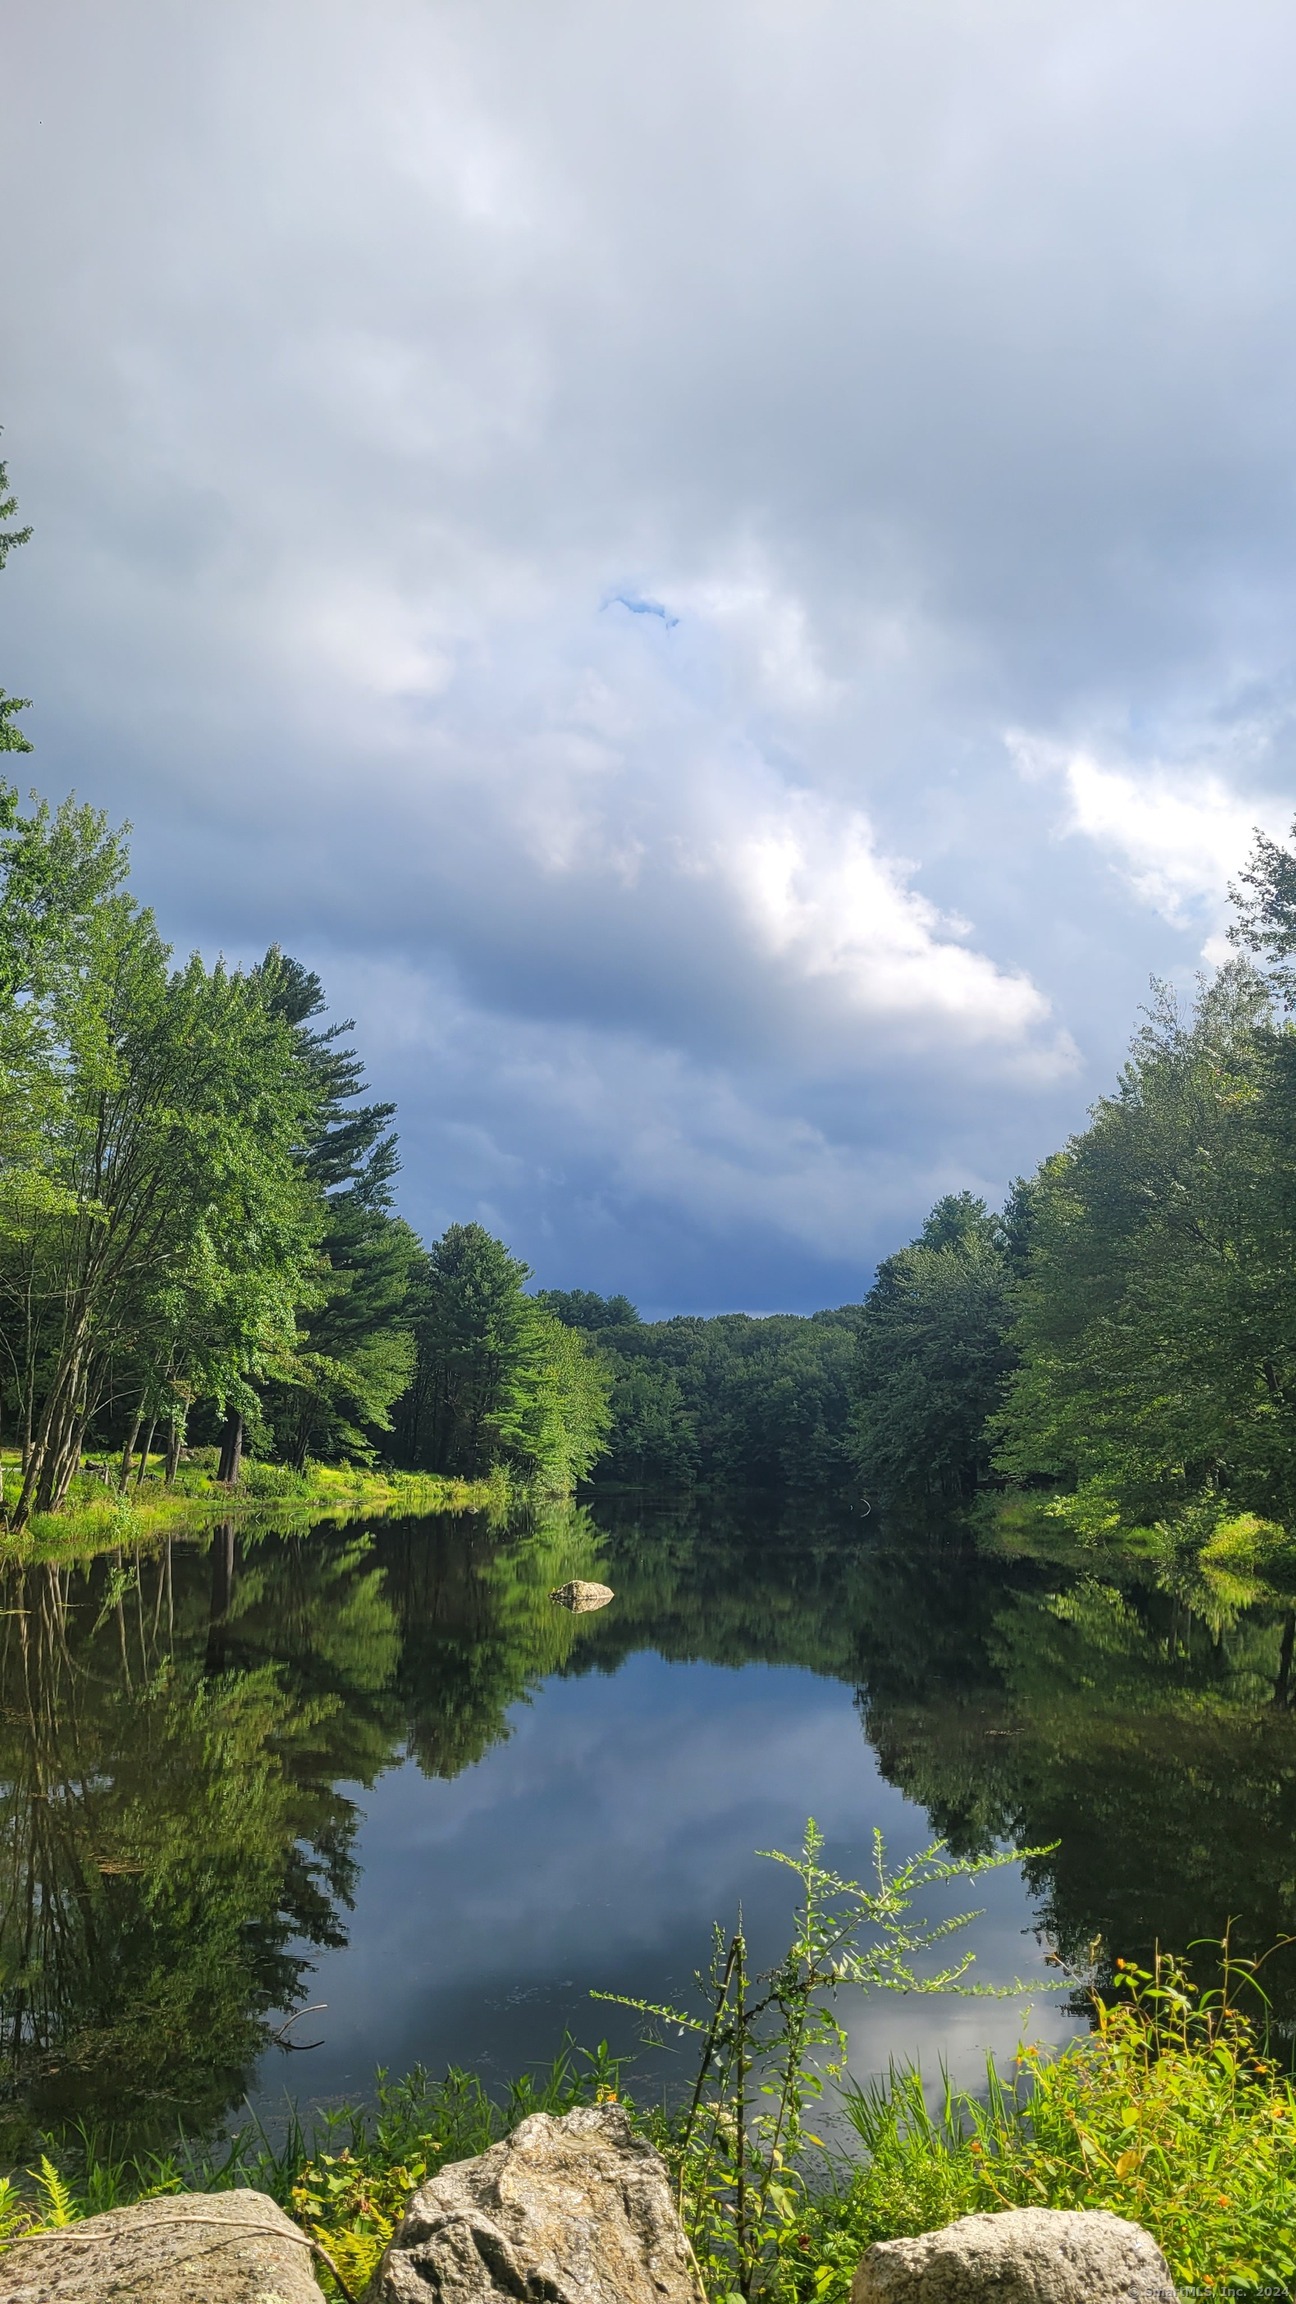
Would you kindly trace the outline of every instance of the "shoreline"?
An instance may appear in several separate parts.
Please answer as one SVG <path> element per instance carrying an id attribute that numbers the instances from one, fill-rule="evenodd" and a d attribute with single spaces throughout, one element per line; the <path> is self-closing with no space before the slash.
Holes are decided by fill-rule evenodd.
<path id="1" fill-rule="evenodd" d="M 21 1534 L 0 1526 L 0 1564 L 20 1566 L 92 1556 L 105 1550 L 202 1535 L 228 1519 L 305 1523 L 394 1514 L 424 1517 L 442 1513 L 469 1512 L 501 1516 L 515 1499 L 510 1483 L 500 1476 L 474 1482 L 435 1474 L 364 1471 L 349 1467 L 313 1466 L 303 1475 L 252 1460 L 237 1488 L 222 1488 L 208 1474 L 184 1467 L 175 1488 L 162 1488 L 160 1471 L 126 1493 L 111 1487 L 95 1473 L 78 1474 L 70 1502 L 56 1513 L 34 1513 Z M 18 1460 L 6 1450 L 3 1465 L 5 1476 L 18 1475 Z"/>

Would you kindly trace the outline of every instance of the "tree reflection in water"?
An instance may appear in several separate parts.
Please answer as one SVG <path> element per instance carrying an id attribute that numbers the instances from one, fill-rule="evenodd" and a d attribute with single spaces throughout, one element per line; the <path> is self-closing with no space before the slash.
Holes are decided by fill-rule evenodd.
<path id="1" fill-rule="evenodd" d="M 825 1508 L 777 1512 L 748 1505 L 646 1508 L 600 1500 L 596 1514 L 570 1507 L 510 1532 L 448 1519 L 281 1536 L 224 1524 L 204 1543 L 6 1573 L 0 1634 L 0 2074 L 10 2150 L 73 2115 L 108 2125 L 129 2142 L 211 2132 L 239 2100 L 270 2035 L 308 1995 L 312 1950 L 345 1943 L 358 1813 L 352 1792 L 410 1757 L 427 1776 L 455 1777 L 507 1733 L 509 1708 L 551 1676 L 616 1669 L 638 1649 L 681 1660 L 797 1664 L 852 1686 L 883 1771 L 961 1851 L 1005 1839 L 1061 1845 L 1030 1874 L 1043 1924 L 1068 1957 L 1102 1937 L 1107 1955 L 1135 1958 L 1234 1926 L 1247 1950 L 1296 1929 L 1296 1719 L 1291 1708 L 1293 1616 L 1278 1598 L 1212 1613 L 1210 1594 L 1162 1588 L 1151 1571 L 980 1557 L 957 1535 L 883 1528 Z M 548 1599 L 569 1576 L 593 1576 L 615 1587 L 616 1607 L 575 1617 Z M 1281 2017 L 1296 2016 L 1296 1964 L 1287 1953 L 1271 1965 Z"/>

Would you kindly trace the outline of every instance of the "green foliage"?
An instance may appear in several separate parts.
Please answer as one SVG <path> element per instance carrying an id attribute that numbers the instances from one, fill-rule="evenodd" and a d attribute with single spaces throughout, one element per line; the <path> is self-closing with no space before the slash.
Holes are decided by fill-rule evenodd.
<path id="1" fill-rule="evenodd" d="M 13 894 L 35 850 L 43 888 L 57 883 L 58 837 L 66 829 L 91 885 L 82 912 L 9 939 L 22 977 L 0 1019 L 10 1053 L 0 1175 L 0 1298 L 12 1390 L 24 1434 L 24 1475 L 14 1523 L 63 1504 L 91 1420 L 123 1380 L 154 1418 L 197 1389 L 222 1394 L 289 1346 L 318 1227 L 318 1208 L 295 1155 L 310 1099 L 288 1029 L 269 1011 L 255 981 L 193 959 L 174 972 L 151 917 L 113 887 L 122 861 L 100 821 L 63 810 L 50 822 L 40 811 L 20 825 L 0 858 L 7 870 L 0 916 L 13 904 L 30 924 L 34 908 Z"/>
<path id="2" fill-rule="evenodd" d="M 399 1416 L 406 1463 L 475 1479 L 495 1474 L 565 1492 L 587 1472 L 603 1444 L 609 1377 L 579 1336 L 522 1290 L 527 1270 L 477 1226 L 454 1227 L 429 1258 L 391 1205 L 397 1158 L 390 1103 L 369 1103 L 348 1022 L 327 1023 L 319 978 L 275 947 L 248 973 L 172 962 L 151 915 L 125 891 L 126 844 L 98 812 L 67 799 L 56 811 L 0 782 L 0 1407 L 21 1440 L 21 1479 L 0 1502 L 15 1533 L 67 1506 L 86 1443 L 108 1439 L 120 1451 L 119 1488 L 144 1483 L 154 1434 L 166 1436 L 166 1483 L 176 1482 L 187 1423 L 202 1437 L 220 1428 L 219 1481 L 238 1486 L 245 1447 L 302 1472 L 309 1461 L 371 1463 Z"/>
<path id="3" fill-rule="evenodd" d="M 848 2092 L 847 2110 L 867 2150 L 866 2165 L 832 2203 L 838 2281 L 872 2240 L 934 2228 L 963 2214 L 1021 2206 L 1106 2210 L 1141 2224 L 1158 2239 L 1179 2288 L 1288 2289 L 1296 2272 L 1296 2091 L 1264 2052 L 1262 2031 L 1229 1996 L 1255 1965 L 1230 1962 L 1226 1945 L 1221 1987 L 1197 1993 L 1179 1963 L 1161 1957 L 1151 1970 L 1120 1965 L 1114 1993 L 1094 1998 L 1094 2031 L 1057 2054 L 1023 2048 L 1011 2084 L 990 2064 L 982 2098 L 945 2089 L 939 2111 L 932 2113 L 917 2072 L 893 2070 L 887 2082 Z"/>
<path id="4" fill-rule="evenodd" d="M 997 1425 L 999 1465 L 1016 1479 L 1047 1476 L 1078 1493 L 1082 1513 L 1125 1530 L 1157 1522 L 1207 1535 L 1241 1508 L 1290 1528 L 1296 1525 L 1296 1258 L 1296 1182 L 1291 1155 L 1296 1035 L 1271 1025 L 1263 983 L 1244 963 L 1234 963 L 1203 989 L 1190 1019 L 1162 992 L 1136 1042 L 1118 1091 L 1096 1107 L 1091 1126 L 1043 1168 L 1035 1187 L 1031 1254 L 1018 1296 L 1015 1338 L 1021 1357 Z"/>
<path id="5" fill-rule="evenodd" d="M 991 1215 L 982 1201 L 964 1193 L 939 1200 L 916 1240 L 884 1261 L 865 1303 L 860 1326 L 857 1391 L 850 1447 L 865 1487 L 906 1502 L 964 1500 L 988 1474 L 987 1418 L 998 1404 L 1014 1355 L 1008 1340 L 1013 1211 L 1004 1220 Z"/>
<path id="6" fill-rule="evenodd" d="M 420 1248 L 415 1234 L 392 1213 L 392 1180 L 399 1168 L 390 1103 L 355 1105 L 366 1085 L 356 1051 L 340 1044 L 352 1021 L 317 1026 L 326 1004 L 318 976 L 275 948 L 255 972 L 272 1012 L 292 1027 L 300 1063 L 312 1089 L 312 1110 L 300 1157 L 309 1178 L 323 1195 L 323 1227 L 311 1296 L 299 1311 L 297 1337 L 283 1376 L 263 1389 L 262 1404 L 281 1452 L 299 1470 L 309 1456 L 373 1460 L 376 1436 L 392 1430 L 392 1405 L 407 1389 L 415 1368 L 409 1301 Z"/>
<path id="7" fill-rule="evenodd" d="M 10 696 L 0 689 L 0 752 L 31 752 L 34 748 L 16 723 L 15 714 L 30 708 L 31 698 Z"/>
<path id="8" fill-rule="evenodd" d="M 1236 886 L 1229 890 L 1238 916 L 1229 929 L 1230 941 L 1266 968 L 1273 989 L 1285 1010 L 1296 1005 L 1296 873 L 1296 849 L 1285 848 L 1258 829 L 1254 833 L 1252 854 Z"/>
<path id="9" fill-rule="evenodd" d="M 1097 1103 L 1089 1126 L 1012 1194 L 1000 1219 L 966 1193 L 939 1203 L 917 1241 L 884 1262 L 864 1307 L 853 1449 L 865 1483 L 904 1503 L 965 1499 L 991 1476 L 1061 1488 L 1067 1525 L 1092 1540 L 1149 1546 L 1183 1562 L 1247 1513 L 1275 1528 L 1270 1555 L 1296 1550 L 1296 1029 L 1282 1014 L 1296 1005 L 1296 852 L 1260 834 L 1238 888 L 1232 940 L 1264 966 L 1239 958 L 1202 985 L 1190 1016 L 1159 986 L 1115 1093 Z"/>
<path id="10" fill-rule="evenodd" d="M 590 1350 L 580 1332 L 564 1326 L 542 1300 L 524 1292 L 530 1269 L 478 1224 L 453 1225 L 426 1255 L 415 1303 L 417 1354 L 414 1380 L 399 1409 L 396 1445 L 403 1462 L 473 1478 L 499 1464 L 550 1493 L 566 1492 L 587 1473 L 604 1446 L 610 1378 L 602 1358 Z"/>
<path id="11" fill-rule="evenodd" d="M 32 531 L 29 525 L 22 528 L 0 529 L 0 570 L 4 566 L 9 553 L 29 541 Z M 9 493 L 9 482 L 6 462 L 0 459 L 0 522 L 10 519 L 17 510 L 17 499 Z"/>
<path id="12" fill-rule="evenodd" d="M 407 2204 L 411 2191 L 449 2162 L 479 2154 L 535 2112 L 562 2115 L 578 2104 L 617 2098 L 621 2071 L 604 2044 L 587 2053 L 567 2043 L 546 2072 L 518 2077 L 498 2100 L 489 2095 L 477 2076 L 453 2067 L 437 2082 L 419 2066 L 398 2082 L 378 2073 L 373 2110 L 352 2108 L 325 2116 L 285 2201 L 308 2234 L 321 2241 L 356 2295 L 362 2293 Z"/>
<path id="13" fill-rule="evenodd" d="M 603 1468 L 607 1477 L 634 1486 L 693 1482 L 697 1475 L 700 1455 L 696 1416 L 689 1408 L 683 1384 L 676 1368 L 638 1355 L 619 1364 L 610 1398 L 612 1429 L 608 1458 Z"/>
<path id="14" fill-rule="evenodd" d="M 857 1312 L 852 1306 L 803 1318 L 794 1315 L 689 1317 L 645 1324 L 625 1297 L 601 1298 L 587 1291 L 547 1291 L 538 1299 L 562 1321 L 588 1335 L 612 1373 L 610 1435 L 598 1477 L 629 1486 L 717 1484 L 814 1488 L 838 1482 L 849 1469 L 846 1441 Z"/>
<path id="15" fill-rule="evenodd" d="M 33 748 L 15 722 L 14 715 L 29 707 L 30 699 L 7 696 L 0 688 L 0 752 L 30 752 Z M 30 526 L 19 528 L 0 528 L 0 570 L 4 567 L 8 554 L 28 541 L 32 532 Z M 8 473 L 4 461 L 0 459 L 0 522 L 10 519 L 17 510 L 17 499 L 9 493 Z"/>

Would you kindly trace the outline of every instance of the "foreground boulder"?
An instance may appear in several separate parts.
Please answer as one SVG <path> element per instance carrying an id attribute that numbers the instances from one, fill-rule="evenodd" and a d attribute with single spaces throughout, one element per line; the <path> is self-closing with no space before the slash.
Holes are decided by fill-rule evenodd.
<path id="1" fill-rule="evenodd" d="M 852 2304 L 1122 2304 L 1175 2304 L 1175 2289 L 1159 2246 L 1142 2227 L 1105 2211 L 1060 2211 L 1024 2209 L 968 2216 L 930 2234 L 873 2244 L 861 2261 L 852 2284 Z"/>
<path id="2" fill-rule="evenodd" d="M 549 1599 L 573 1612 L 589 1612 L 606 1606 L 614 1597 L 612 1589 L 603 1584 L 586 1580 L 574 1579 L 551 1591 Z"/>
<path id="3" fill-rule="evenodd" d="M 524 2120 L 511 2136 L 476 2159 L 450 2164 L 416 2192 L 383 2258 L 371 2292 L 377 2304 L 527 2304 L 703 2304 L 691 2254 L 675 2209 L 665 2164 L 650 2144 L 635 2136 L 621 2106 L 581 2108 L 559 2119 L 541 2113 Z"/>
<path id="4" fill-rule="evenodd" d="M 274 2202 L 254 2190 L 237 2190 L 219 2193 L 166 2195 L 0 2248 L 0 2304 L 325 2304 L 312 2272 L 309 2242 Z"/>

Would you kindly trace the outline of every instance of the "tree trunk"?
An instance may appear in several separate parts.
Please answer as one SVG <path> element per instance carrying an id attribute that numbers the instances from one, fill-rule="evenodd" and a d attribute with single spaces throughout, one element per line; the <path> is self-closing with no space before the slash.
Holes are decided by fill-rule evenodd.
<path id="1" fill-rule="evenodd" d="M 220 1458 L 217 1477 L 219 1482 L 232 1487 L 240 1481 L 244 1438 L 244 1420 L 239 1412 L 231 1407 L 227 1412 L 222 1438 Z"/>
<path id="2" fill-rule="evenodd" d="M 176 1417 L 169 1424 L 165 1458 L 165 1484 L 168 1489 L 172 1487 L 176 1478 L 183 1439 L 184 1424 L 182 1418 Z"/>
<path id="3" fill-rule="evenodd" d="M 150 1423 L 144 1441 L 135 1483 L 137 1492 L 142 1485 L 156 1429 L 157 1420 L 156 1415 Z"/>
<path id="4" fill-rule="evenodd" d="M 84 1424 L 84 1403 L 81 1397 L 84 1347 L 80 1340 L 66 1351 L 50 1388 L 30 1452 L 13 1521 L 15 1532 L 25 1528 L 32 1510 L 54 1510 L 63 1500 L 79 1460 Z"/>
<path id="5" fill-rule="evenodd" d="M 292 1468 L 299 1474 L 304 1472 L 307 1459 L 310 1440 L 312 1436 L 313 1418 L 310 1413 L 306 1411 L 299 1420 L 297 1432 L 294 1436 L 290 1459 Z"/>
<path id="6" fill-rule="evenodd" d="M 85 1417 L 78 1412 L 70 1415 L 56 1447 L 48 1456 L 37 1499 L 38 1509 L 58 1511 L 65 1502 L 72 1479 L 80 1467 L 85 1425 Z"/>
<path id="7" fill-rule="evenodd" d="M 123 1447 L 118 1482 L 119 1491 L 124 1493 L 128 1486 L 135 1447 L 143 1415 L 143 1407 L 142 1402 L 136 1410 Z"/>

